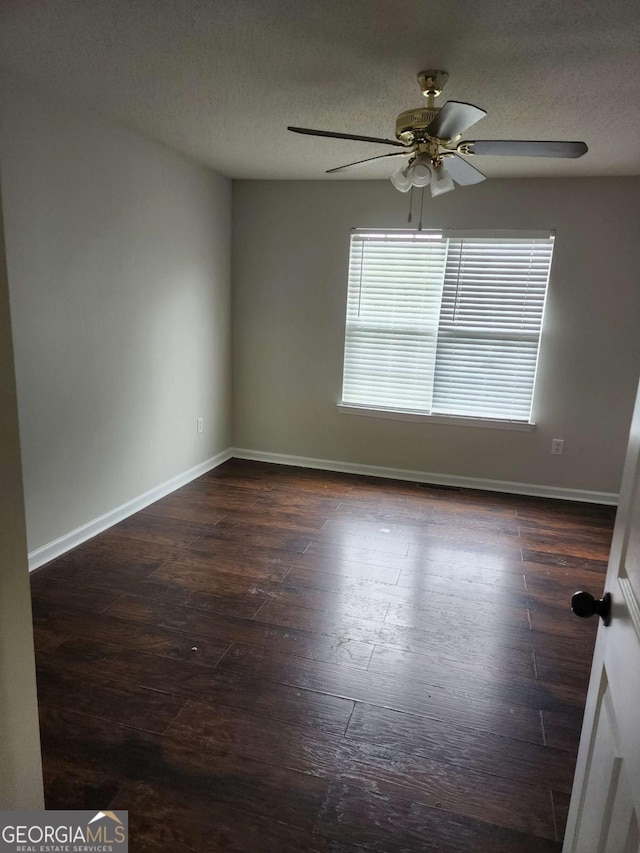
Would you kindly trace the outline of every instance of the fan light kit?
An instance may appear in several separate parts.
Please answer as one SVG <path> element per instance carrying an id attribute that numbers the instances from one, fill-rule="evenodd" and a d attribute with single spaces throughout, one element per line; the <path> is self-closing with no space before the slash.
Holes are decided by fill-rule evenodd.
<path id="1" fill-rule="evenodd" d="M 448 79 L 447 71 L 429 70 L 418 74 L 418 82 L 423 95 L 427 98 L 427 106 L 404 111 L 396 117 L 395 140 L 382 138 L 293 127 L 287 129 L 302 134 L 383 144 L 403 149 L 327 170 L 328 174 L 337 172 L 375 160 L 396 157 L 404 158 L 399 167 L 391 177 L 391 182 L 400 192 L 407 192 L 415 187 L 424 189 L 428 184 L 434 197 L 454 189 L 455 184 L 466 186 L 482 182 L 486 176 L 466 159 L 475 155 L 490 156 L 526 156 L 564 158 L 579 158 L 589 151 L 585 142 L 504 140 L 469 140 L 459 141 L 463 133 L 487 114 L 484 110 L 471 104 L 450 100 L 441 107 L 435 106 L 434 101 L 441 93 Z"/>

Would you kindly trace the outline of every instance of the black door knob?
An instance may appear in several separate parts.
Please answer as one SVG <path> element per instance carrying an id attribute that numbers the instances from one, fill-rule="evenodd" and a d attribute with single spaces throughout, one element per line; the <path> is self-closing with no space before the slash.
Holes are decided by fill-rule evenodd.
<path id="1" fill-rule="evenodd" d="M 574 614 L 582 618 L 587 618 L 596 614 L 601 617 L 605 626 L 609 626 L 611 615 L 611 594 L 606 592 L 602 599 L 595 599 L 591 593 L 584 591 L 579 591 L 572 596 L 571 603 L 571 608 Z"/>

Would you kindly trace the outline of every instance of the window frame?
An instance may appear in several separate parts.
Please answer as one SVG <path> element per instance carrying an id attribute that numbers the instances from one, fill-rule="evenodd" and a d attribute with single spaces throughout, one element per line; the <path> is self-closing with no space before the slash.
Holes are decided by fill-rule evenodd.
<path id="1" fill-rule="evenodd" d="M 494 417 L 440 413 L 432 413 L 396 407 L 387 407 L 349 402 L 345 402 L 342 397 L 344 393 L 344 372 L 347 341 L 347 331 L 348 317 L 345 309 L 344 341 L 342 363 L 343 373 L 341 387 L 341 397 L 335 406 L 340 414 L 361 416 L 410 422 L 422 422 L 452 426 L 488 428 L 529 432 L 535 429 L 536 425 L 533 416 L 537 386 L 538 372 L 544 329 L 545 312 L 551 280 L 554 248 L 552 248 L 548 276 L 543 299 L 535 367 L 533 377 L 529 420 Z M 504 239 L 540 240 L 555 239 L 555 231 L 551 229 L 539 230 L 512 229 L 504 230 L 480 229 L 424 229 L 425 239 L 485 239 L 489 240 Z M 347 267 L 351 266 L 351 238 L 354 234 L 375 237 L 387 235 L 391 238 L 406 234 L 420 234 L 409 229 L 369 228 L 352 228 L 350 232 Z M 347 304 L 349 297 L 349 284 L 347 284 Z M 441 325 L 438 319 L 438 330 Z"/>

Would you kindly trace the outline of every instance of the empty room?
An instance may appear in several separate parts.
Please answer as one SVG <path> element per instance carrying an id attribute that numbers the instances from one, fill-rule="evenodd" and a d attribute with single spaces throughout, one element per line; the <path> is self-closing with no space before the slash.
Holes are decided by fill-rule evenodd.
<path id="1" fill-rule="evenodd" d="M 5 3 L 0 10 L 0 764 L 0 847 L 44 851 L 43 816 L 60 821 L 57 851 L 72 851 L 70 821 L 84 819 L 83 836 L 113 851 L 288 853 L 640 853 L 640 300 L 640 123 L 640 8 L 628 2 L 537 3 L 394 0 L 152 0 L 45 0 Z"/>

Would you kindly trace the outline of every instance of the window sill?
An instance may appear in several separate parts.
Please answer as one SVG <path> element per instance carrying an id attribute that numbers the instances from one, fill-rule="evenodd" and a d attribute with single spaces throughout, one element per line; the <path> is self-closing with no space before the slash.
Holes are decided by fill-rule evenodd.
<path id="1" fill-rule="evenodd" d="M 496 419 L 440 415 L 429 415 L 421 413 L 372 408 L 350 404 L 338 403 L 337 407 L 338 411 L 343 414 L 413 422 L 424 422 L 434 424 L 446 424 L 452 426 L 458 426 L 521 431 L 532 431 L 535 427 L 534 423 Z"/>

